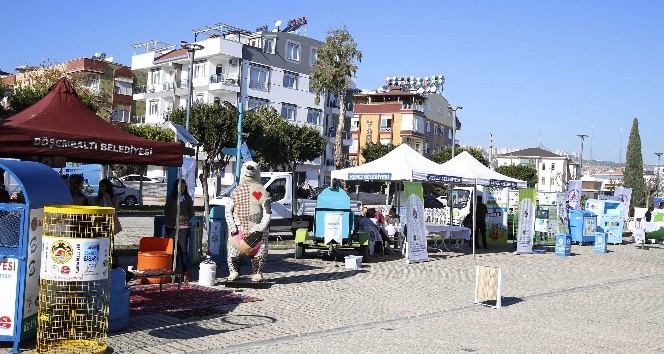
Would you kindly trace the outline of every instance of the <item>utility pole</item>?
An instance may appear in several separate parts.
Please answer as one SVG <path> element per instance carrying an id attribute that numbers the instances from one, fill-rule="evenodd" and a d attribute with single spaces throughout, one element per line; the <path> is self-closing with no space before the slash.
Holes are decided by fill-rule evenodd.
<path id="1" fill-rule="evenodd" d="M 590 140 L 591 138 L 590 145 L 590 160 L 593 160 L 593 150 L 594 132 L 594 125 L 591 125 L 591 131 Z"/>
<path id="2" fill-rule="evenodd" d="M 578 134 L 577 136 L 580 138 L 581 142 L 580 162 L 580 176 L 578 177 L 582 177 L 583 175 L 583 149 L 584 139 L 589 136 L 585 134 Z"/>
<path id="3" fill-rule="evenodd" d="M 448 109 L 452 110 L 452 139 L 451 154 L 451 158 L 454 158 L 455 154 L 455 148 L 456 142 L 455 133 L 457 125 L 456 123 L 457 119 L 456 110 L 464 108 L 460 106 L 448 106 Z"/>
<path id="4" fill-rule="evenodd" d="M 654 153 L 657 157 L 657 166 L 656 179 L 656 183 L 655 196 L 658 196 L 659 194 L 659 188 L 660 174 L 659 170 L 660 164 L 660 158 L 663 153 L 659 152 Z"/>
<path id="5" fill-rule="evenodd" d="M 200 50 L 204 49 L 204 46 L 194 43 L 189 43 L 186 41 L 181 41 L 181 45 L 182 49 L 186 49 L 188 51 L 190 60 L 188 74 L 188 90 L 187 109 L 185 129 L 189 131 L 190 122 L 191 116 L 191 109 L 193 102 L 193 79 L 194 55 L 196 50 Z"/>

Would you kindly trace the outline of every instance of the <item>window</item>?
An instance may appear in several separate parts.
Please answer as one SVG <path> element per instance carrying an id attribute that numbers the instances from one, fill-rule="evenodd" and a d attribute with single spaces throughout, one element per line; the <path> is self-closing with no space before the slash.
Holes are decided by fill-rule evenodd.
<path id="1" fill-rule="evenodd" d="M 357 138 L 353 138 L 355 139 L 352 139 L 351 144 L 349 147 L 349 153 L 357 153 L 359 150 L 359 141 Z"/>
<path id="2" fill-rule="evenodd" d="M 545 170 L 545 163 L 542 163 L 542 168 L 540 169 Z"/>
<path id="3" fill-rule="evenodd" d="M 452 129 L 449 129 L 448 132 L 448 139 L 452 139 L 453 138 L 452 135 Z"/>
<path id="4" fill-rule="evenodd" d="M 541 180 L 542 187 L 543 186 L 545 185 L 545 177 L 542 177 Z"/>
<path id="5" fill-rule="evenodd" d="M 295 61 L 300 61 L 300 45 L 297 43 L 288 41 L 286 47 L 286 55 L 287 59 Z"/>
<path id="6" fill-rule="evenodd" d="M 380 144 L 384 145 L 388 145 L 392 142 L 391 138 L 382 138 L 379 140 Z"/>
<path id="7" fill-rule="evenodd" d="M 160 82 L 160 71 L 158 70 L 156 70 L 151 72 L 151 79 L 150 83 L 153 85 L 159 84 Z"/>
<path id="8" fill-rule="evenodd" d="M 285 104 L 282 105 L 281 115 L 284 119 L 291 120 L 295 121 L 296 115 L 296 111 L 297 107 L 293 105 Z"/>
<path id="9" fill-rule="evenodd" d="M 307 123 L 314 125 L 319 125 L 320 123 L 320 119 L 322 112 L 319 110 L 309 109 L 308 112 L 307 119 Z"/>
<path id="10" fill-rule="evenodd" d="M 438 114 L 441 115 L 443 114 L 443 108 L 442 106 L 438 106 Z"/>
<path id="11" fill-rule="evenodd" d="M 426 132 L 431 132 L 431 126 L 430 122 L 426 122 Z"/>
<path id="12" fill-rule="evenodd" d="M 262 48 L 264 53 L 273 54 L 274 54 L 274 50 L 275 38 L 264 38 L 263 41 L 263 48 Z"/>
<path id="13" fill-rule="evenodd" d="M 436 124 L 434 124 L 433 133 L 435 135 L 439 134 L 438 133 L 438 125 Z"/>
<path id="14" fill-rule="evenodd" d="M 429 153 L 429 145 L 426 141 L 424 144 L 424 153 Z"/>
<path id="15" fill-rule="evenodd" d="M 293 89 L 297 89 L 297 81 L 298 77 L 297 75 L 292 73 L 284 72 L 283 83 L 283 87 Z"/>
<path id="16" fill-rule="evenodd" d="M 273 181 L 267 189 L 270 195 L 272 201 L 279 201 L 285 198 L 286 194 L 286 179 L 282 178 Z"/>
<path id="17" fill-rule="evenodd" d="M 197 78 L 204 77 L 205 75 L 205 62 L 196 62 L 195 64 L 194 62 L 194 67 L 193 78 Z"/>
<path id="18" fill-rule="evenodd" d="M 555 170 L 555 163 L 551 163 L 551 170 Z"/>
<path id="19" fill-rule="evenodd" d="M 391 116 L 381 116 L 380 127 L 380 132 L 390 132 L 391 130 L 391 126 L 392 120 Z"/>
<path id="20" fill-rule="evenodd" d="M 317 60 L 318 58 L 317 48 L 311 48 L 310 62 L 310 66 L 313 66 Z"/>
<path id="21" fill-rule="evenodd" d="M 359 116 L 353 116 L 355 117 L 351 118 L 350 126 L 350 130 L 353 131 L 358 131 L 359 129 L 359 124 L 360 120 Z"/>
<path id="22" fill-rule="evenodd" d="M 152 100 L 154 101 L 149 101 L 149 111 L 148 111 L 150 115 L 154 115 L 158 114 L 158 101 L 156 100 Z"/>
<path id="23" fill-rule="evenodd" d="M 250 71 L 250 80 L 249 87 L 253 89 L 264 91 L 268 91 L 269 69 L 261 67 L 255 66 L 251 66 Z"/>
<path id="24" fill-rule="evenodd" d="M 421 143 L 417 142 L 415 144 L 415 149 L 418 153 L 422 152 L 420 150 L 420 144 Z"/>
<path id="25" fill-rule="evenodd" d="M 268 107 L 269 105 L 269 101 L 263 99 L 255 98 L 250 97 L 248 103 L 248 109 L 253 109 L 257 107 Z"/>
<path id="26" fill-rule="evenodd" d="M 116 79 L 114 82 L 114 93 L 124 95 L 132 95 L 133 90 L 132 87 L 133 86 L 131 82 L 120 81 Z"/>
<path id="27" fill-rule="evenodd" d="M 130 111 L 128 110 L 120 109 L 116 109 L 112 111 L 112 121 L 123 122 L 129 122 L 130 120 Z"/>

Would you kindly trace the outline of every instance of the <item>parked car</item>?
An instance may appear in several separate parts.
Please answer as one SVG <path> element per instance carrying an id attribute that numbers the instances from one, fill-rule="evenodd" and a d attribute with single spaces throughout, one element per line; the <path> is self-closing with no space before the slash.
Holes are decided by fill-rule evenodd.
<path id="1" fill-rule="evenodd" d="M 128 174 L 130 175 L 123 176 L 119 178 L 121 181 L 128 182 L 140 182 L 141 180 L 145 182 L 160 182 L 156 179 L 154 179 L 149 177 L 143 176 L 136 174 Z"/>
<path id="2" fill-rule="evenodd" d="M 114 191 L 115 196 L 117 196 L 120 203 L 129 206 L 137 205 L 139 201 L 139 191 L 133 188 L 127 187 L 120 179 L 113 177 L 107 177 L 113 185 Z"/>

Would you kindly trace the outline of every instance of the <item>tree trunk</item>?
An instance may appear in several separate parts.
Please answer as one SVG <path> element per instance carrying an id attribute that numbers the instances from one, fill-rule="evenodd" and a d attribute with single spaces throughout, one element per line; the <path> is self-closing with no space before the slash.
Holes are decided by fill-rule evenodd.
<path id="1" fill-rule="evenodd" d="M 334 148 L 334 162 L 335 168 L 339 169 L 343 168 L 343 152 L 342 148 L 343 134 L 345 126 L 346 106 L 346 102 L 345 91 L 342 91 L 336 94 L 340 97 L 339 98 L 340 113 L 338 119 L 336 132 L 336 136 Z"/>

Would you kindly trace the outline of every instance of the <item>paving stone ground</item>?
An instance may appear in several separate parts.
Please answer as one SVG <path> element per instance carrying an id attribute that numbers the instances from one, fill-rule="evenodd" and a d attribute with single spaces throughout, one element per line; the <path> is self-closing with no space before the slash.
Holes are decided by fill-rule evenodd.
<path id="1" fill-rule="evenodd" d="M 257 302 L 218 307 L 209 316 L 182 320 L 162 314 L 130 317 L 129 327 L 122 332 L 109 334 L 109 347 L 115 353 L 396 353 L 664 353 L 664 245 L 651 245 L 644 251 L 632 244 L 609 246 L 609 254 L 595 255 L 591 246 L 572 246 L 573 256 L 561 258 L 549 253 L 541 255 L 514 255 L 510 246 L 495 247 L 472 256 L 467 247 L 455 252 L 430 253 L 430 262 L 408 265 L 397 255 L 377 256 L 357 271 L 335 266 L 335 262 L 310 250 L 306 259 L 294 260 L 290 250 L 272 251 L 266 269 L 266 275 L 273 284 L 269 289 L 239 289 L 244 294 L 262 299 Z M 477 264 L 502 267 L 504 308 L 496 309 L 472 303 Z M 153 226 L 148 218 L 123 219 L 123 242 L 129 242 Z M 226 265 L 220 264 L 218 274 L 221 280 L 227 273 Z M 26 341 L 21 347 L 27 351 L 34 348 L 34 341 Z M 8 352 L 9 343 L 0 343 L 0 353 Z M 135 261 L 131 258 L 123 258 L 124 265 Z"/>

